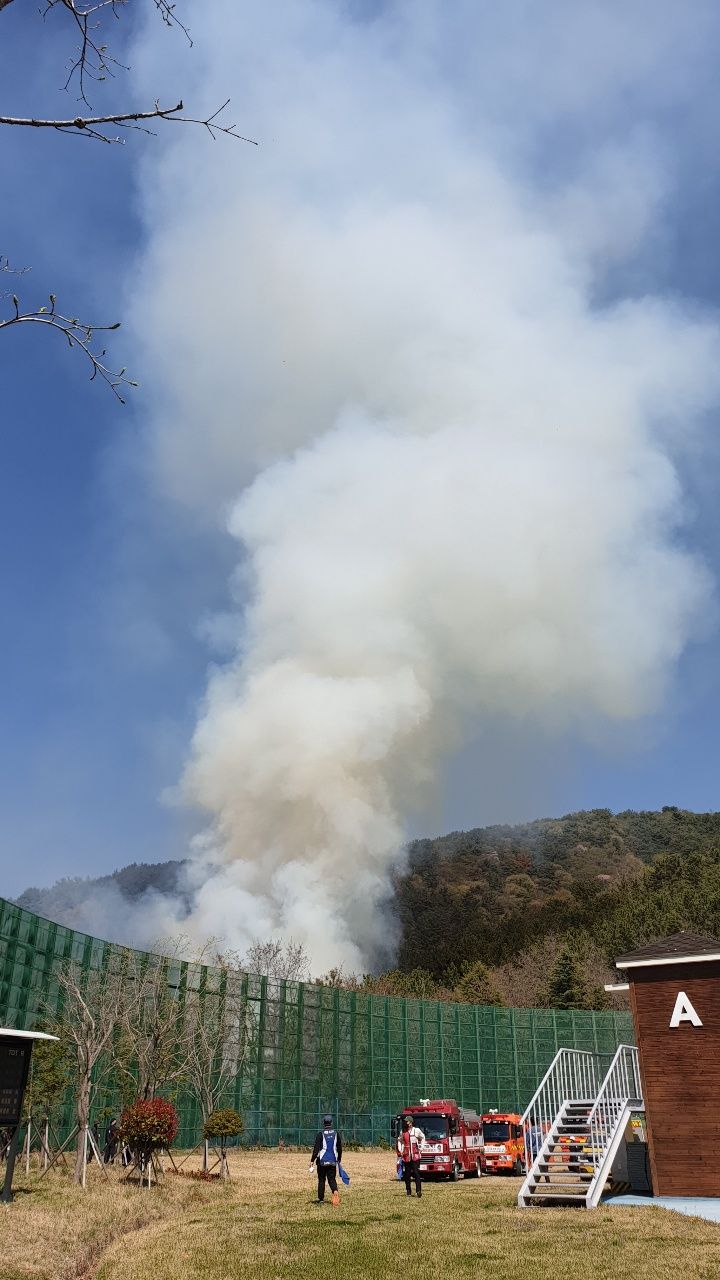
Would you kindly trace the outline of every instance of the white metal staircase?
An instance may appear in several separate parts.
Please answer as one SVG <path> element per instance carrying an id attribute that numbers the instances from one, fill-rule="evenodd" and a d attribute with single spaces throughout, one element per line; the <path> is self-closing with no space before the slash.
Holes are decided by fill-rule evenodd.
<path id="1" fill-rule="evenodd" d="M 560 1049 L 523 1116 L 527 1173 L 518 1196 L 519 1207 L 577 1203 L 589 1208 L 597 1205 L 603 1192 L 632 1111 L 643 1109 L 637 1047 L 620 1045 L 603 1075 L 601 1056 L 576 1050 Z"/>

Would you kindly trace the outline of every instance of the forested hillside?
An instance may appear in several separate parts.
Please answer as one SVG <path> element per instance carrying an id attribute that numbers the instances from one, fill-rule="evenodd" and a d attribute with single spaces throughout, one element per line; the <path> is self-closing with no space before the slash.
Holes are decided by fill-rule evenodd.
<path id="1" fill-rule="evenodd" d="M 409 871 L 396 882 L 396 900 L 402 928 L 398 970 L 406 974 L 423 969 L 442 988 L 454 987 L 454 976 L 470 964 L 487 966 L 495 991 L 509 1003 L 530 1004 L 552 1003 L 549 976 L 566 952 L 575 958 L 584 995 L 574 1002 L 598 1006 L 605 1002 L 602 984 L 613 977 L 611 962 L 615 955 L 649 940 L 683 928 L 712 933 L 720 932 L 720 813 L 696 814 L 669 806 L 658 812 L 593 810 L 512 827 L 492 827 L 416 842 L 411 846 Z"/>
<path id="2" fill-rule="evenodd" d="M 30 887 L 14 900 L 22 907 L 57 922 L 77 928 L 77 910 L 100 893 L 117 892 L 123 900 L 130 904 L 149 891 L 173 894 L 179 893 L 179 874 L 184 864 L 181 860 L 153 864 L 133 863 L 105 876 L 97 877 L 74 877 L 64 878 L 47 888 Z"/>
<path id="3" fill-rule="evenodd" d="M 381 992 L 510 1004 L 599 1007 L 608 1002 L 602 986 L 614 977 L 611 962 L 619 952 L 683 928 L 720 935 L 720 813 L 697 814 L 669 806 L 658 812 L 592 810 L 515 826 L 486 827 L 415 842 L 409 847 L 407 869 L 395 879 L 393 908 L 401 925 L 397 969 L 388 974 L 362 978 L 332 972 L 324 980 Z M 109 887 L 130 905 L 148 891 L 178 893 L 182 862 L 134 864 L 99 880 L 63 880 L 50 889 L 26 891 L 17 901 L 30 909 L 64 923 L 75 924 L 79 905 Z"/>
<path id="4" fill-rule="evenodd" d="M 645 867 L 666 851 L 684 855 L 720 848 L 720 813 L 697 814 L 668 807 L 659 812 L 627 812 L 614 815 L 608 810 L 594 810 L 512 827 L 489 827 L 416 842 L 409 849 L 409 873 L 397 880 L 396 897 L 402 924 L 401 969 L 427 962 L 428 950 L 432 951 L 433 968 L 439 975 L 450 964 L 473 958 L 493 963 L 509 959 L 540 933 L 586 923 L 593 916 L 596 900 L 618 886 L 637 880 Z"/>

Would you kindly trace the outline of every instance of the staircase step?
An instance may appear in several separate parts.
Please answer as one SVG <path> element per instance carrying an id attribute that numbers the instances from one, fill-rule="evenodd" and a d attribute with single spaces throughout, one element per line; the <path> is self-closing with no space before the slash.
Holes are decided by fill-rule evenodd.
<path id="1" fill-rule="evenodd" d="M 555 1187 L 535 1186 L 527 1188 L 527 1193 L 540 1198 L 544 1198 L 547 1196 L 563 1196 L 567 1195 L 576 1198 L 584 1199 L 589 1192 L 590 1187 L 586 1184 L 575 1186 L 559 1186 Z"/>
<path id="2" fill-rule="evenodd" d="M 536 1194 L 562 1194 L 577 1193 L 586 1194 L 589 1183 L 583 1182 L 542 1183 L 536 1182 L 531 1185 L 530 1189 Z"/>
<path id="3" fill-rule="evenodd" d="M 568 1185 L 570 1183 L 576 1184 L 583 1183 L 592 1183 L 594 1174 L 565 1175 L 563 1179 L 551 1174 L 550 1183 L 546 1183 L 546 1175 L 542 1174 L 533 1174 L 533 1180 L 535 1184 L 542 1180 L 543 1187 L 559 1187 L 560 1184 Z"/>
<path id="4" fill-rule="evenodd" d="M 584 1195 L 588 1192 L 589 1188 L 588 1184 L 535 1184 L 528 1187 L 528 1193 L 538 1196 L 553 1195 Z"/>
<path id="5" fill-rule="evenodd" d="M 544 1174 L 551 1173 L 565 1173 L 569 1171 L 578 1173 L 584 1169 L 586 1165 L 594 1167 L 594 1162 L 587 1161 L 555 1162 L 542 1161 L 538 1164 L 537 1169 Z"/>
<path id="6" fill-rule="evenodd" d="M 570 1147 L 588 1147 L 590 1138 L 589 1134 L 579 1133 L 561 1133 L 551 1140 L 547 1145 L 549 1147 L 554 1147 L 563 1151 L 570 1151 Z M 565 1139 L 565 1142 L 560 1142 L 561 1137 Z M 577 1142 L 573 1142 L 574 1137 L 578 1139 Z M 579 1141 L 582 1137 L 582 1142 Z"/>
<path id="7" fill-rule="evenodd" d="M 585 1202 L 585 1194 L 562 1194 L 553 1192 L 547 1193 L 530 1193 L 530 1199 L 537 1199 L 581 1203 Z"/>
<path id="8" fill-rule="evenodd" d="M 533 1171 L 537 1172 L 543 1176 L 552 1175 L 566 1176 L 569 1174 L 576 1177 L 583 1176 L 591 1169 L 595 1168 L 594 1163 L 584 1161 L 574 1162 L 555 1162 L 549 1163 L 545 1162 L 533 1167 Z"/>
<path id="9" fill-rule="evenodd" d="M 554 1149 L 550 1148 L 541 1158 L 542 1163 L 560 1164 L 575 1163 L 586 1161 L 591 1157 L 585 1154 L 584 1148 L 582 1151 L 568 1151 L 567 1147 L 563 1146 Z"/>

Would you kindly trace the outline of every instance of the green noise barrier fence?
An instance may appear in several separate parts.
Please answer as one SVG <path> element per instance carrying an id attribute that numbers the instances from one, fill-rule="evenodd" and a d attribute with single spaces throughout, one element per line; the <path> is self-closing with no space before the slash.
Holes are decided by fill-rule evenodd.
<path id="1" fill-rule="evenodd" d="M 379 996 L 246 974 L 239 979 L 253 1033 L 251 1047 L 224 1103 L 243 1112 L 246 1129 L 243 1140 L 265 1145 L 311 1143 L 325 1111 L 332 1112 L 347 1141 L 369 1144 L 390 1139 L 392 1117 L 405 1105 L 422 1097 L 447 1097 L 483 1113 L 491 1108 L 522 1112 L 559 1047 L 584 1049 L 610 1055 L 620 1043 L 635 1042 L 630 1013 L 513 1009 Z M 56 969 L 70 959 L 87 971 L 104 966 L 116 946 L 41 918 L 0 898 L 0 1025 L 22 1029 L 37 1029 L 60 998 Z M 167 982 L 179 991 L 217 990 L 219 969 L 173 960 L 167 964 Z M 179 1146 L 193 1146 L 200 1136 L 201 1120 L 194 1104 L 181 1087 L 173 1097 L 180 1114 Z M 98 1099 L 95 1116 L 102 1124 L 110 1109 L 118 1110 L 119 1097 L 110 1093 Z M 62 1127 L 70 1126 L 69 1108 Z"/>

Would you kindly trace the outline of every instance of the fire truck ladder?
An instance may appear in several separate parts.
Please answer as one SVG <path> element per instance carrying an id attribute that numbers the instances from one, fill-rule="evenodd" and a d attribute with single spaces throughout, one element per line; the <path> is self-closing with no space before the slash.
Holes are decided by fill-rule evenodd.
<path id="1" fill-rule="evenodd" d="M 591 1209 L 599 1203 L 632 1111 L 644 1110 L 636 1046 L 620 1045 L 606 1073 L 602 1076 L 599 1056 L 586 1051 L 560 1049 L 523 1116 L 525 1136 L 527 1174 L 518 1195 L 519 1207 L 565 1205 L 576 1203 Z M 533 1157 L 531 1131 L 545 1135 L 542 1144 Z"/>

